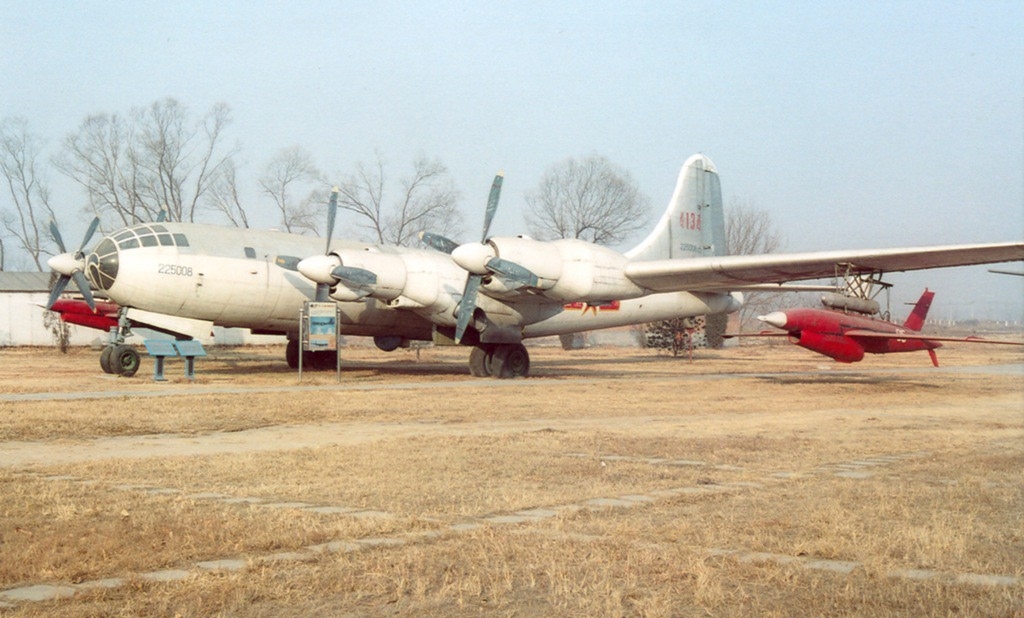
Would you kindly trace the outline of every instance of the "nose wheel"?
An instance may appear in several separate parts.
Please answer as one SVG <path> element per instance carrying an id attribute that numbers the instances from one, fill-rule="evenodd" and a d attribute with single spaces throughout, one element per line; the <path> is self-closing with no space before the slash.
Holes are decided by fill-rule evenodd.
<path id="1" fill-rule="evenodd" d="M 118 326 L 111 328 L 108 344 L 102 350 L 100 356 L 100 366 L 104 373 L 126 377 L 133 377 L 141 366 L 141 357 L 135 347 L 124 343 L 126 337 L 131 334 L 130 328 L 131 324 L 125 314 L 125 309 L 122 309 L 119 315 Z"/>
<path id="2" fill-rule="evenodd" d="M 100 354 L 100 364 L 101 368 L 105 373 L 123 376 L 124 377 L 131 377 L 136 374 L 141 364 L 141 358 L 138 352 L 133 346 L 123 344 L 107 345 Z"/>

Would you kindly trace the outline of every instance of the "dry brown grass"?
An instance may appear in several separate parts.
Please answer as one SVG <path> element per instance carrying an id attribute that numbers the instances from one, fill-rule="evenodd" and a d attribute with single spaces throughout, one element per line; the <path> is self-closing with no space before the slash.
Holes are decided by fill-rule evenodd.
<path id="1" fill-rule="evenodd" d="M 92 353 L 74 352 L 54 377 L 42 375 L 53 357 L 18 350 L 16 364 L 0 364 L 3 392 L 108 392 L 112 397 L 85 401 L 0 401 L 0 464 L 5 440 L 26 440 L 42 452 L 87 454 L 76 464 L 0 468 L 0 588 L 126 578 L 124 586 L 80 592 L 72 599 L 18 604 L 0 613 L 13 616 L 176 615 L 285 616 L 428 615 L 791 616 L 1019 615 L 1024 603 L 1024 392 L 1019 373 L 928 370 L 926 356 L 876 357 L 852 367 L 832 365 L 799 349 L 763 348 L 701 354 L 695 363 L 624 350 L 534 350 L 535 379 L 504 382 L 470 380 L 462 351 L 430 350 L 395 358 L 355 350 L 348 354 L 341 388 L 330 373 L 307 376 L 300 391 L 275 392 L 297 384 L 272 349 L 221 351 L 199 364 L 199 384 L 101 378 Z M 157 432 L 178 445 L 221 440 L 229 448 L 211 454 L 155 456 L 137 448 Z M 308 560 L 265 561 L 266 556 L 332 541 L 349 542 L 391 538 L 399 544 L 308 555 Z M 946 351 L 941 358 L 980 367 L 1021 362 L 1020 352 L 966 348 Z M 369 517 L 251 504 L 231 498 L 343 507 L 376 513 Z M 581 508 L 588 500 L 634 494 L 653 498 L 631 508 Z M 196 562 L 227 558 L 247 558 L 250 567 L 240 572 L 202 573 Z M 538 508 L 558 510 L 557 515 L 515 524 L 488 523 L 487 518 Z M 193 569 L 194 575 L 175 583 L 146 582 L 138 574 L 170 568 Z M 1018 577 L 1017 584 L 980 585 L 956 582 L 957 573 Z M 799 558 L 856 562 L 851 574 L 808 568 Z M 104 452 L 92 438 L 119 437 L 134 450 Z M 274 441 L 285 427 L 309 438 L 309 444 Z M 942 574 L 922 581 L 893 575 L 913 568 Z M 258 442 L 231 453 L 232 436 Z M 855 479 L 836 475 L 849 470 L 866 473 Z M 144 396 L 162 388 L 176 397 Z M 851 464 L 878 457 L 874 465 Z"/>

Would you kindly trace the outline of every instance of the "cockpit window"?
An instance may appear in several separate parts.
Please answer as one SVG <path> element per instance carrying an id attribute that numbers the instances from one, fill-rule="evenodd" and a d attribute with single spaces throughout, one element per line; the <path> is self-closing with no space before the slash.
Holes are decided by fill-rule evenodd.
<path id="1" fill-rule="evenodd" d="M 189 247 L 189 243 L 186 236 L 180 233 L 170 233 L 165 226 L 158 224 L 154 225 L 141 225 L 118 232 L 112 238 L 119 249 L 131 249 L 140 247 L 167 246 Z"/>

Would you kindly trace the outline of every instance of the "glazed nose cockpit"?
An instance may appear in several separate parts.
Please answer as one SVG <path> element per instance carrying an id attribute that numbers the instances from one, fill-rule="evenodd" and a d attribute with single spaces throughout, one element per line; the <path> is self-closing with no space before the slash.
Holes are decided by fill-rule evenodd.
<path id="1" fill-rule="evenodd" d="M 147 224 L 125 229 L 103 239 L 86 259 L 86 273 L 91 282 L 100 289 L 109 290 L 116 280 L 119 271 L 121 252 L 144 247 L 186 247 L 190 245 L 184 234 L 169 232 L 163 224 Z"/>
<path id="2" fill-rule="evenodd" d="M 89 279 L 97 288 L 107 290 L 111 287 L 117 276 L 119 265 L 119 256 L 116 244 L 109 237 L 103 239 L 86 259 L 86 272 Z"/>

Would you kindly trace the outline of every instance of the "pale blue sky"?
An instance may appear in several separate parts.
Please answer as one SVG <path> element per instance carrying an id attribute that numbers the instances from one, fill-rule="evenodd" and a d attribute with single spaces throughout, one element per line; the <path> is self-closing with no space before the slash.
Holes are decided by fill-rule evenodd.
<path id="1" fill-rule="evenodd" d="M 0 32 L 0 117 L 22 116 L 53 148 L 91 112 L 120 112 L 172 95 L 199 115 L 219 101 L 231 105 L 234 121 L 229 131 L 250 179 L 277 150 L 297 143 L 310 151 L 323 170 L 346 170 L 380 151 L 397 175 L 420 153 L 438 157 L 449 167 L 462 194 L 468 236 L 475 234 L 491 178 L 498 169 L 507 173 L 502 207 L 491 233 L 522 233 L 523 193 L 535 185 L 546 167 L 570 156 L 600 153 L 630 171 L 652 202 L 652 223 L 670 196 L 680 164 L 695 151 L 707 154 L 719 168 L 727 206 L 737 199 L 770 211 L 792 251 L 1018 240 L 1024 233 L 1024 2 L 815 2 L 517 3 L 291 2 L 268 5 L 234 2 L 1 2 Z M 1024 317 L 1024 281 L 972 268 L 895 276 L 898 302 L 916 299 L 925 284 L 937 290 L 936 315 L 957 311 Z M 82 196 L 69 186 L 61 197 L 82 228 Z M 264 210 L 268 226 L 274 217 L 253 191 L 249 210 Z"/>

